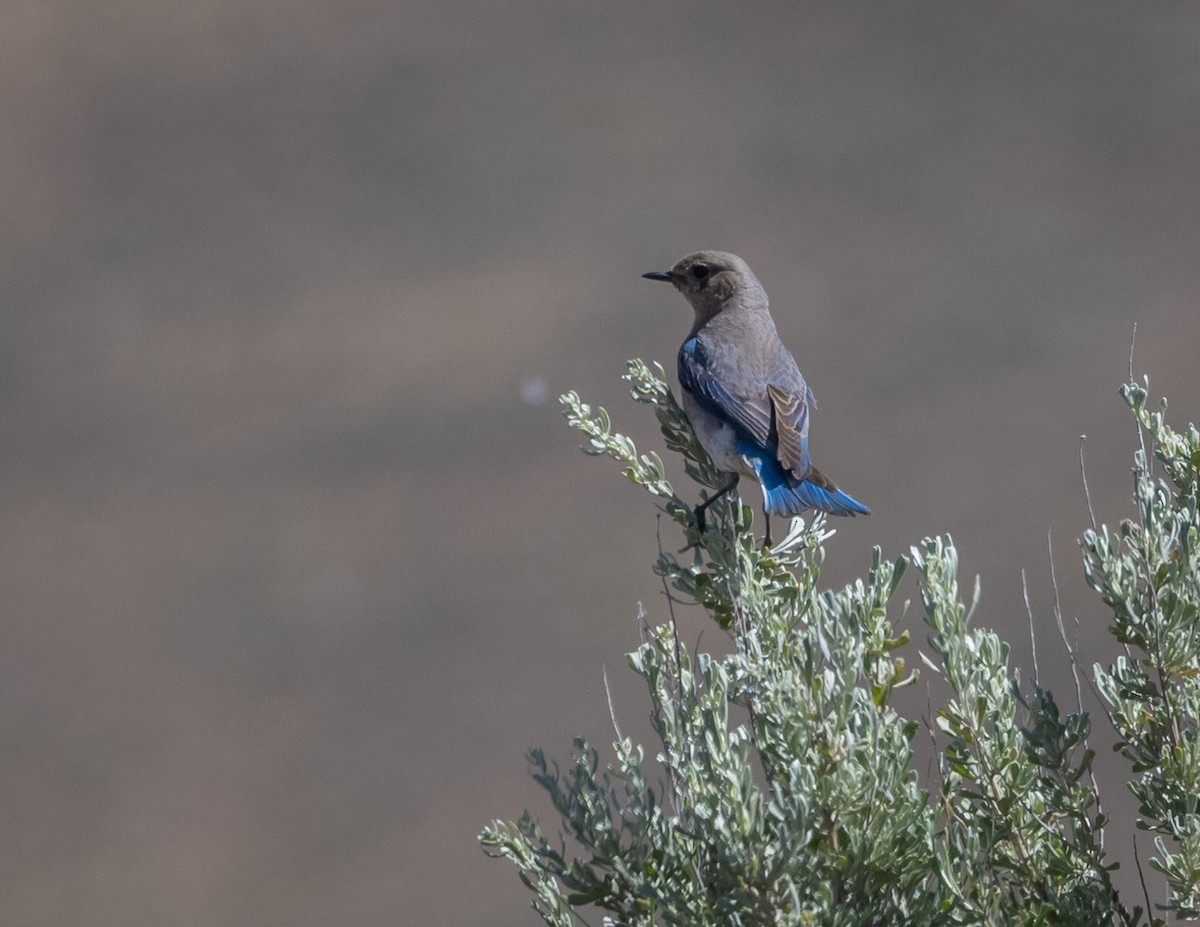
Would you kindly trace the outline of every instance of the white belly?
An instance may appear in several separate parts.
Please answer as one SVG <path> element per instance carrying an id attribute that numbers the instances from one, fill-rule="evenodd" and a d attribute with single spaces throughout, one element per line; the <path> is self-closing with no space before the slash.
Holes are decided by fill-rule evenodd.
<path id="1" fill-rule="evenodd" d="M 746 459 L 736 450 L 736 433 L 732 427 L 722 422 L 703 409 L 688 392 L 682 391 L 682 406 L 701 445 L 711 458 L 718 469 L 725 472 L 754 476 L 755 472 Z"/>

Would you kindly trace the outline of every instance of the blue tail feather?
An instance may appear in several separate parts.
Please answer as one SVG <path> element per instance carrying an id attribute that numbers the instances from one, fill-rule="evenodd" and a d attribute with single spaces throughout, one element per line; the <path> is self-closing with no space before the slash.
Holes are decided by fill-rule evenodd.
<path id="1" fill-rule="evenodd" d="M 848 494 L 832 486 L 824 487 L 810 480 L 797 480 L 789 474 L 773 459 L 753 458 L 753 462 L 763 489 L 764 497 L 764 510 L 768 515 L 795 516 L 812 507 L 832 515 L 842 516 L 869 515 L 871 510 Z"/>
<path id="2" fill-rule="evenodd" d="M 764 486 L 765 510 L 767 514 L 786 516 L 797 515 L 809 508 L 814 508 L 833 515 L 841 516 L 870 515 L 870 510 L 848 494 L 840 490 L 829 491 L 804 479 L 793 486 L 785 482 L 769 489 Z"/>

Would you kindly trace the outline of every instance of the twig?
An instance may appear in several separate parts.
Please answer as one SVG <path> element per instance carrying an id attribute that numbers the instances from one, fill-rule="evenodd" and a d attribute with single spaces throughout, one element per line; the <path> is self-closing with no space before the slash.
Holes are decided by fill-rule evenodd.
<path id="1" fill-rule="evenodd" d="M 1153 460 L 1147 456 L 1146 449 L 1144 430 L 1139 416 L 1135 416 L 1135 422 L 1139 445 L 1146 468 L 1147 479 L 1153 475 Z M 1134 321 L 1131 337 L 1128 365 L 1128 382 L 1132 384 L 1134 380 L 1134 351 L 1136 339 L 1137 323 Z M 1138 470 L 1134 467 L 1135 481 L 1135 491 L 1137 482 Z"/>
<path id="2" fill-rule="evenodd" d="M 661 578 L 667 599 L 672 631 L 680 705 L 677 706 L 680 712 L 681 721 L 683 720 L 682 705 L 683 670 L 676 615 L 674 609 L 674 599 L 668 587 L 665 574 Z M 660 557 L 663 555 L 661 536 L 661 513 L 656 516 L 656 540 Z M 693 691 L 694 689 L 695 681 L 693 676 Z"/>
<path id="3" fill-rule="evenodd" d="M 1077 711 L 1082 714 L 1083 710 L 1080 677 L 1076 649 L 1068 642 L 1062 615 L 1060 592 L 1057 581 L 1052 542 L 1052 531 L 1048 530 L 1047 535 L 1047 550 L 1054 601 L 1053 612 L 1058 631 L 1070 659 L 1077 701 Z"/>
<path id="4" fill-rule="evenodd" d="M 1080 681 L 1081 677 L 1085 681 L 1094 699 L 1102 706 L 1104 716 L 1109 722 L 1114 733 L 1120 737 L 1121 733 L 1104 705 L 1104 701 L 1090 677 L 1080 675 L 1078 656 L 1078 617 L 1074 619 L 1076 633 L 1074 645 L 1068 639 L 1062 617 L 1061 602 L 1054 563 L 1050 532 L 1048 532 L 1048 552 L 1050 564 L 1051 580 L 1054 598 L 1054 606 L 1053 610 L 1059 635 L 1070 658 L 1077 699 L 1077 711 L 1083 713 Z"/>
<path id="5" fill-rule="evenodd" d="M 623 741 L 624 737 L 619 727 L 616 717 L 610 689 L 606 666 L 602 665 L 602 674 L 611 721 L 618 741 Z"/>
<path id="6" fill-rule="evenodd" d="M 1039 684 L 1040 676 L 1033 614 L 1029 598 L 1026 571 L 1022 568 L 1021 573 L 1023 597 L 1028 619 L 1031 646 L 1035 685 Z"/>
<path id="7" fill-rule="evenodd" d="M 582 922 L 585 927 L 591 927 L 590 923 L 583 915 L 575 905 L 569 905 L 572 914 Z"/>
<path id="8" fill-rule="evenodd" d="M 1086 473 L 1084 457 L 1084 445 L 1087 438 L 1087 434 L 1081 434 L 1079 448 L 1079 460 L 1081 476 L 1091 525 L 1093 531 L 1097 530 L 1097 524 L 1092 504 Z"/>
<path id="9" fill-rule="evenodd" d="M 1052 541 L 1052 531 L 1047 531 L 1047 549 L 1054 600 L 1053 610 L 1056 626 L 1070 660 L 1077 702 L 1077 712 L 1083 716 L 1081 677 L 1079 670 L 1078 651 L 1078 618 L 1075 619 L 1076 633 L 1076 644 L 1073 645 L 1068 641 L 1063 620 L 1059 588 L 1057 580 Z M 1089 765 L 1088 773 L 1093 792 L 1096 797 L 1096 808 L 1098 816 L 1103 816 L 1100 788 L 1093 767 Z M 1089 677 L 1088 685 L 1093 696 L 1103 708 L 1103 702 Z M 1102 712 L 1116 733 L 1118 728 L 1106 708 Z M 1104 849 L 1104 832 L 1101 828 L 1099 840 L 1100 850 Z"/>
<path id="10" fill-rule="evenodd" d="M 1145 903 L 1147 916 L 1151 924 L 1153 924 L 1153 906 L 1151 902 L 1138 849 L 1138 843 L 1135 835 L 1133 839 L 1133 847 L 1135 863 L 1137 869 Z"/>
<path id="11" fill-rule="evenodd" d="M 681 741 L 678 750 L 680 757 L 686 749 L 690 754 L 690 738 L 682 699 L 683 679 L 682 661 L 679 641 L 677 621 L 674 609 L 674 599 L 671 594 L 665 574 L 661 578 L 669 609 L 676 667 L 676 683 L 674 695 L 676 702 L 676 716 L 679 721 Z M 672 784 L 674 799 L 673 804 L 680 805 L 683 800 L 683 788 L 675 763 L 670 761 L 672 751 L 670 746 L 660 734 L 669 763 L 668 769 Z M 661 513 L 656 516 L 656 537 L 660 559 L 663 555 L 661 536 Z M 695 683 L 693 676 L 693 688 Z"/>

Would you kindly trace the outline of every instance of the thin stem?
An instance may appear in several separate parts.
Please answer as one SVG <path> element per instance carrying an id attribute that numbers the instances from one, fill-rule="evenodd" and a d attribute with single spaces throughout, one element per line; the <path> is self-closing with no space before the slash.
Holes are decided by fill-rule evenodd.
<path id="1" fill-rule="evenodd" d="M 1091 526 L 1093 531 L 1097 530 L 1097 524 L 1093 508 L 1086 474 L 1086 470 L 1084 458 L 1084 445 L 1087 439 L 1087 434 L 1081 434 L 1079 446 L 1079 461 L 1081 477 Z"/>
<path id="2" fill-rule="evenodd" d="M 1030 641 L 1031 641 L 1032 657 L 1035 685 L 1040 679 L 1040 673 L 1038 662 L 1036 639 L 1033 614 L 1029 598 L 1026 571 L 1022 568 L 1021 573 L 1023 597 L 1028 619 Z"/>

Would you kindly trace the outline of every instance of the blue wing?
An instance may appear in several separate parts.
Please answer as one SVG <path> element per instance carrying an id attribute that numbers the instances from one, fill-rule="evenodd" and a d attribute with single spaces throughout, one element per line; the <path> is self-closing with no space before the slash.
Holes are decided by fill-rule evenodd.
<path id="1" fill-rule="evenodd" d="M 800 392 L 769 384 L 760 396 L 748 396 L 729 385 L 728 379 L 718 376 L 704 343 L 694 336 L 683 344 L 678 355 L 678 374 L 681 385 L 711 414 L 732 426 L 741 440 L 750 443 L 758 453 L 775 458 L 798 478 L 804 479 L 812 469 L 808 449 L 808 411 L 813 396 L 797 370 L 795 375 L 801 388 Z"/>
<path id="2" fill-rule="evenodd" d="M 836 515 L 871 514 L 868 508 L 841 490 L 812 465 L 808 451 L 808 409 L 814 404 L 811 392 L 791 361 L 793 374 L 779 377 L 791 383 L 792 389 L 768 383 L 760 396 L 747 397 L 715 372 L 712 360 L 703 342 L 694 337 L 683 343 L 678 356 L 678 374 L 681 385 L 711 415 L 733 427 L 738 437 L 739 450 L 749 458 L 763 487 L 765 511 L 769 514 L 796 515 L 811 507 Z"/>
<path id="3" fill-rule="evenodd" d="M 757 399 L 738 394 L 714 370 L 706 347 L 694 336 L 683 343 L 678 356 L 678 374 L 681 386 L 690 393 L 706 411 L 734 428 L 741 440 L 751 442 L 761 454 L 768 452 L 773 441 L 771 408 L 765 396 Z"/>

